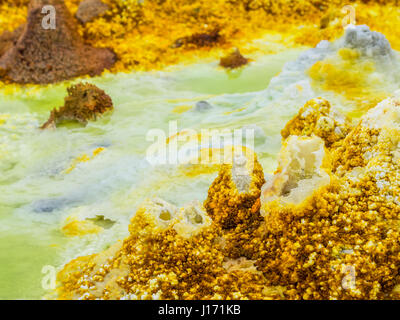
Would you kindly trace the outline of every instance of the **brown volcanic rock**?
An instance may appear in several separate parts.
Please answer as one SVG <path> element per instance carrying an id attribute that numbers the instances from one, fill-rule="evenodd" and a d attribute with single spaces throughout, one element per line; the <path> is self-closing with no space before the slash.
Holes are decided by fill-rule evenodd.
<path id="1" fill-rule="evenodd" d="M 0 57 L 0 78 L 19 83 L 50 83 L 65 80 L 84 75 L 96 76 L 112 66 L 116 60 L 116 56 L 111 50 L 104 48 L 96 48 L 85 45 L 76 28 L 76 23 L 66 7 L 63 0 L 31 0 L 28 9 L 28 19 L 16 42 L 7 41 L 6 52 Z M 41 22 L 47 15 L 42 13 L 42 8 L 47 5 L 53 5 L 56 11 L 56 29 L 44 29 Z"/>
<path id="2" fill-rule="evenodd" d="M 220 29 L 219 28 L 215 28 L 209 32 L 203 33 L 196 33 L 190 36 L 185 37 L 177 39 L 171 47 L 174 48 L 178 48 L 183 46 L 190 47 L 198 48 L 205 47 L 211 47 L 218 43 L 223 41 L 223 38 L 220 33 Z"/>
<path id="3" fill-rule="evenodd" d="M 77 11 L 76 16 L 76 17 L 80 22 L 84 24 L 88 22 L 92 21 L 96 18 L 104 14 L 109 8 L 109 6 L 101 1 L 102 0 L 83 0 L 80 4 Z"/>
<path id="4" fill-rule="evenodd" d="M 111 98 L 102 90 L 92 84 L 86 83 L 79 83 L 79 84 L 72 86 L 67 89 L 68 95 L 64 100 L 64 106 L 59 108 L 60 109 L 55 108 L 52 110 L 48 121 L 41 126 L 41 129 L 54 128 L 60 123 L 64 121 L 76 121 L 85 125 L 86 125 L 89 120 L 96 120 L 98 116 L 100 116 L 105 113 L 113 110 L 113 103 Z"/>
<path id="5" fill-rule="evenodd" d="M 228 55 L 227 56 L 220 59 L 220 66 L 221 66 L 228 69 L 233 69 L 238 68 L 245 65 L 249 63 L 249 59 L 248 59 L 241 55 L 240 51 L 236 48 L 233 52 Z"/>
<path id="6" fill-rule="evenodd" d="M 0 57 L 13 46 L 15 45 L 23 30 L 24 26 L 22 25 L 12 32 L 8 31 L 7 31 L 0 35 Z"/>

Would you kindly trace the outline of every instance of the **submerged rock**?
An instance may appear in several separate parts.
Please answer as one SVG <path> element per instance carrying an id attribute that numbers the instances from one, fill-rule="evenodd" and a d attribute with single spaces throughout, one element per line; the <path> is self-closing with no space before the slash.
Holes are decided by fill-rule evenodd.
<path id="1" fill-rule="evenodd" d="M 52 212 L 60 210 L 73 201 L 70 200 L 66 198 L 54 198 L 52 199 L 42 199 L 37 201 L 32 204 L 33 210 L 34 212 L 39 213 L 52 213 Z"/>
<path id="2" fill-rule="evenodd" d="M 113 104 L 111 99 L 105 92 L 94 85 L 86 83 L 80 83 L 67 89 L 68 95 L 64 100 L 64 106 L 58 109 L 56 108 L 52 110 L 48 121 L 41 126 L 41 129 L 45 129 L 50 127 L 55 128 L 60 123 L 64 121 L 76 121 L 85 125 L 86 125 L 89 120 L 96 120 L 98 116 L 100 116 L 106 112 L 113 110 Z"/>
<path id="3" fill-rule="evenodd" d="M 214 107 L 211 104 L 206 101 L 198 101 L 195 106 L 195 110 L 201 112 L 203 112 L 211 109 Z"/>
<path id="4" fill-rule="evenodd" d="M 258 142 L 264 142 L 266 138 L 266 135 L 263 129 L 259 126 L 255 124 L 244 125 L 241 129 L 242 135 L 244 137 L 250 136 L 248 137 L 254 137 L 255 141 Z"/>
<path id="5" fill-rule="evenodd" d="M 27 23 L 23 26 L 23 30 L 15 32 L 13 36 L 13 41 L 9 42 L 5 52 L 0 58 L 0 79 L 18 83 L 51 83 L 85 75 L 95 76 L 112 67 L 116 60 L 116 56 L 111 50 L 104 48 L 96 48 L 85 45 L 76 28 L 76 22 L 70 14 L 63 1 L 53 0 L 32 0 L 29 5 Z M 55 12 L 55 28 L 44 28 L 42 24 L 46 15 L 42 13 L 42 8 L 48 5 L 54 6 Z"/>

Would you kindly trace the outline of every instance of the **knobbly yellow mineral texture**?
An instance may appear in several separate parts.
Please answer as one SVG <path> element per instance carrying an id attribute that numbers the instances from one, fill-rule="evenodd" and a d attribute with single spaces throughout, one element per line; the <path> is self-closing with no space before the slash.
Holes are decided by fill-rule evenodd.
<path id="1" fill-rule="evenodd" d="M 233 159 L 233 163 L 223 165 L 217 177 L 210 187 L 207 200 L 205 202 L 205 207 L 208 213 L 216 224 L 220 225 L 224 229 L 235 228 L 238 224 L 242 224 L 258 218 L 258 210 L 256 203 L 260 196 L 260 191 L 261 187 L 265 181 L 263 171 L 261 166 L 255 158 L 250 160 L 242 154 L 238 154 Z"/>
<path id="2" fill-rule="evenodd" d="M 398 198 L 400 185 L 399 173 L 400 165 L 397 155 L 399 151 L 399 124 L 400 100 L 394 96 L 383 101 L 365 115 L 357 126 L 353 128 L 338 148 L 332 150 L 333 157 L 330 183 L 321 186 L 304 195 L 304 201 L 297 203 L 282 201 L 282 197 L 288 197 L 290 194 L 262 200 L 262 210 L 265 216 L 264 235 L 259 238 L 255 236 L 254 245 L 259 246 L 256 266 L 271 280 L 270 284 L 286 286 L 285 297 L 292 299 L 378 299 L 393 298 L 392 291 L 399 280 L 398 274 L 400 251 L 398 240 L 400 203 Z M 302 167 L 306 169 L 306 161 Z"/>
<path id="3" fill-rule="evenodd" d="M 314 299 L 390 299 L 399 297 L 400 238 L 400 94 L 396 94 L 373 107 L 353 128 L 342 116 L 333 114 L 328 102 L 320 98 L 309 101 L 283 131 L 283 144 L 276 173 L 264 183 L 263 172 L 255 157 L 236 156 L 232 164 L 223 165 L 217 178 L 211 186 L 204 207 L 198 200 L 180 208 L 160 199 L 147 200 L 137 211 L 131 220 L 129 237 L 101 253 L 76 259 L 67 264 L 58 275 L 57 297 L 61 299 Z M 318 135 L 318 123 L 325 116 L 333 122 L 328 135 Z M 335 145 L 329 137 L 336 134 L 334 128 L 340 128 L 341 132 Z M 306 131 L 306 122 L 312 129 Z"/>
<path id="4" fill-rule="evenodd" d="M 266 35 L 276 33 L 281 34 L 276 41 L 287 46 L 306 45 L 314 47 L 319 41 L 335 39 L 343 33 L 343 26 L 350 23 L 367 24 L 374 30 L 386 34 L 394 49 L 400 49 L 400 32 L 397 5 L 397 0 L 364 1 L 322 0 L 231 0 L 199 1 L 183 0 L 147 0 L 143 1 L 133 0 L 102 0 L 108 9 L 101 15 L 78 27 L 80 33 L 88 44 L 97 47 L 110 47 L 117 54 L 118 60 L 111 71 L 147 70 L 158 69 L 180 62 L 191 61 L 211 56 L 217 58 L 233 47 L 240 47 L 243 54 L 247 55 L 260 50 L 256 44 L 252 45 L 251 40 L 262 38 Z M 25 22 L 28 0 L 5 0 L 0 3 L 0 34 L 4 31 L 12 31 Z M 76 15 L 81 0 L 65 0 L 66 4 L 71 13 Z M 274 53 L 272 45 L 270 49 Z"/>
<path id="5" fill-rule="evenodd" d="M 62 285 L 58 290 L 60 299 L 190 299 L 261 298 L 267 295 L 271 298 L 279 295 L 279 290 L 266 287 L 263 275 L 252 266 L 253 262 L 243 259 L 236 261 L 225 259 L 220 246 L 220 231 L 211 225 L 210 220 L 201 204 L 197 202 L 192 203 L 178 211 L 176 207 L 160 199 L 153 199 L 145 202 L 132 219 L 129 229 L 130 235 L 127 239 L 114 245 L 104 252 L 92 256 L 79 258 L 69 263 L 58 275 Z"/>
<path id="6" fill-rule="evenodd" d="M 338 113 L 330 104 L 326 99 L 320 98 L 308 101 L 299 111 L 297 115 L 291 120 L 287 124 L 281 132 L 282 137 L 284 140 L 291 135 L 306 136 L 316 135 L 324 140 L 326 147 L 330 148 L 336 143 L 341 143 L 342 138 L 345 138 L 350 129 L 350 120 Z"/>

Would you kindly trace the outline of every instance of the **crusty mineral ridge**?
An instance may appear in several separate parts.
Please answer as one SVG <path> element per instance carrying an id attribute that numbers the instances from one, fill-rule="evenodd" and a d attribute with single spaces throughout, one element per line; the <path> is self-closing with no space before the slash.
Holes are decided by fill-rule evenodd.
<path id="1" fill-rule="evenodd" d="M 102 90 L 92 84 L 86 83 L 80 83 L 67 88 L 68 94 L 64 100 L 64 106 L 59 108 L 54 108 L 51 112 L 48 121 L 41 126 L 41 129 L 54 128 L 60 123 L 64 121 L 76 121 L 85 125 L 86 125 L 89 120 L 95 120 L 100 116 L 105 113 L 113 110 L 113 104 L 111 98 Z"/>
<path id="2" fill-rule="evenodd" d="M 301 203 L 316 190 L 330 182 L 330 161 L 329 156 L 325 150 L 324 145 L 324 141 L 320 138 L 315 136 L 311 137 L 300 136 L 290 136 L 284 143 L 279 156 L 279 165 L 274 176 L 265 183 L 262 188 L 261 199 L 261 213 L 265 216 L 269 214 L 268 208 L 264 208 L 264 204 L 276 203 L 291 204 L 297 204 Z"/>
<path id="3" fill-rule="evenodd" d="M 58 274 L 58 297 L 64 299 L 143 299 L 147 298 L 184 299 L 255 299 L 383 299 L 400 298 L 400 241 L 399 218 L 400 208 L 400 93 L 383 101 L 365 115 L 334 148 L 327 148 L 324 140 L 316 135 L 290 135 L 284 140 L 276 173 L 263 187 L 260 200 L 260 187 L 264 180 L 260 165 L 255 161 L 253 171 L 249 171 L 244 160 L 238 157 L 232 165 L 223 165 L 219 175 L 210 188 L 204 208 L 196 201 L 180 209 L 159 199 L 148 201 L 136 212 L 129 227 L 130 237 L 102 253 L 73 260 Z"/>
<path id="4" fill-rule="evenodd" d="M 218 176 L 211 185 L 208 192 L 208 197 L 205 203 L 205 207 L 209 215 L 217 225 L 221 225 L 223 229 L 235 228 L 239 224 L 247 223 L 253 220 L 259 219 L 259 209 L 257 206 L 261 187 L 265 181 L 263 171 L 261 166 L 254 155 L 254 159 L 249 159 L 242 154 L 234 157 L 232 164 L 224 164 L 221 169 Z"/>
<path id="5" fill-rule="evenodd" d="M 399 200 L 400 182 L 399 174 L 400 164 L 398 157 L 400 130 L 399 122 L 400 100 L 394 97 L 385 100 L 369 111 L 343 141 L 341 147 L 333 151 L 334 165 L 331 182 L 310 192 L 301 203 L 296 204 L 262 198 L 261 204 L 265 215 L 265 224 L 259 240 L 257 235 L 253 243 L 259 247 L 256 265 L 271 280 L 270 284 L 278 284 L 286 287 L 286 298 L 299 299 L 375 299 L 393 298 L 392 290 L 399 281 L 398 270 L 400 265 L 399 222 L 400 204 Z"/>
<path id="6" fill-rule="evenodd" d="M 281 132 L 282 138 L 285 139 L 291 135 L 304 136 L 308 136 L 315 135 L 323 139 L 325 143 L 325 146 L 329 148 L 336 143 L 340 143 L 343 138 L 345 138 L 350 129 L 350 124 L 349 120 L 333 109 L 328 101 L 322 98 L 314 99 L 309 101 L 300 109 L 298 113 L 293 119 L 289 121 Z"/>
<path id="7" fill-rule="evenodd" d="M 159 199 L 145 201 L 133 218 L 129 227 L 130 236 L 102 253 L 73 260 L 58 274 L 59 284 L 58 297 L 62 299 L 224 299 L 275 297 L 279 296 L 279 290 L 266 287 L 263 275 L 255 269 L 253 262 L 246 259 L 225 259 L 218 243 L 219 232 L 208 224 L 205 209 L 198 203 L 193 203 L 177 212 L 176 206 Z M 194 225 L 198 224 L 197 232 L 189 234 L 179 223 Z"/>
<path id="8" fill-rule="evenodd" d="M 362 118 L 360 122 L 350 133 L 344 140 L 342 144 L 337 150 L 334 157 L 333 163 L 336 174 L 341 176 L 349 172 L 353 172 L 356 176 L 357 172 L 371 163 L 376 163 L 377 159 L 383 159 L 383 155 L 388 153 L 392 157 L 398 153 L 397 139 L 398 135 L 400 114 L 399 101 L 399 91 L 394 97 L 384 100 L 371 110 Z M 395 156 L 394 164 L 397 161 Z M 382 149 L 387 147 L 387 151 Z M 387 167 L 381 168 L 387 170 Z"/>
<path id="9" fill-rule="evenodd" d="M 69 12 L 62 0 L 32 0 L 29 5 L 27 22 L 17 40 L 11 44 L 0 58 L 0 76 L 5 80 L 20 83 L 51 83 L 85 75 L 95 76 L 100 74 L 106 69 L 110 68 L 116 62 L 116 56 L 111 50 L 103 48 L 96 48 L 85 45 L 76 28 L 76 22 Z M 43 28 L 42 22 L 51 23 L 45 19 L 49 12 L 42 13 L 42 9 L 49 4 L 55 8 L 55 29 Z"/>

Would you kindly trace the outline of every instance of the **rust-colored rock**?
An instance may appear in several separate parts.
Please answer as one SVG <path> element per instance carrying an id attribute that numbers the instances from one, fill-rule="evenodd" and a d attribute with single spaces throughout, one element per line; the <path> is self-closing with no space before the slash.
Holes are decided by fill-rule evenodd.
<path id="1" fill-rule="evenodd" d="M 245 65 L 249 63 L 249 59 L 245 58 L 240 52 L 239 49 L 236 48 L 233 52 L 226 56 L 220 59 L 220 66 L 221 66 L 228 69 L 233 69 L 238 68 Z"/>
<path id="2" fill-rule="evenodd" d="M 102 0 L 83 0 L 80 4 L 77 11 L 76 16 L 76 17 L 81 23 L 85 24 L 92 21 L 98 17 L 99 17 L 109 10 L 109 6 L 101 1 Z"/>
<path id="3" fill-rule="evenodd" d="M 52 110 L 48 121 L 41 126 L 41 129 L 54 128 L 60 123 L 64 121 L 76 121 L 85 125 L 86 125 L 89 120 L 96 120 L 98 116 L 104 114 L 105 112 L 113 110 L 113 104 L 111 98 L 102 90 L 92 84 L 84 83 L 79 83 L 79 84 L 72 86 L 67 89 L 68 95 L 65 99 L 64 106 L 59 108 L 60 109 L 55 108 Z"/>
<path id="4" fill-rule="evenodd" d="M 100 74 L 106 69 L 112 67 L 116 60 L 116 56 L 110 49 L 93 47 L 85 45 L 76 28 L 76 22 L 66 7 L 63 0 L 32 0 L 29 5 L 27 22 L 20 33 L 17 32 L 18 39 L 11 42 L 8 39 L 6 50 L 0 59 L 0 75 L 4 75 L 0 79 L 18 83 L 51 83 L 69 79 L 79 76 L 86 75 L 95 76 Z M 43 29 L 42 23 L 47 14 L 42 12 L 42 8 L 47 5 L 55 7 L 56 17 L 56 24 L 55 29 Z"/>
<path id="5" fill-rule="evenodd" d="M 20 26 L 15 30 L 11 32 L 7 31 L 0 35 L 0 57 L 13 46 L 15 45 L 23 30 L 24 26 Z"/>

